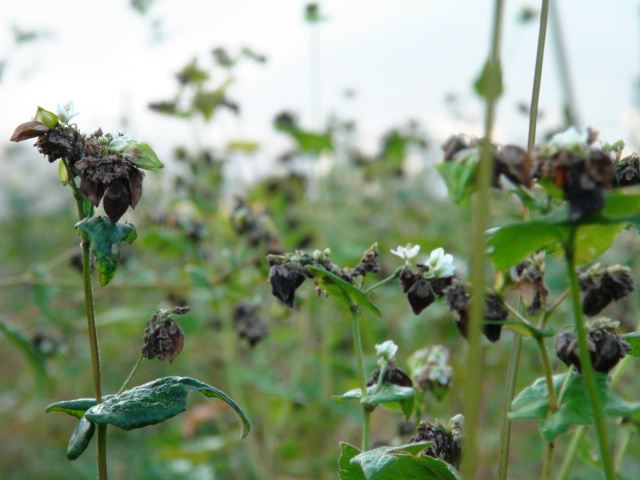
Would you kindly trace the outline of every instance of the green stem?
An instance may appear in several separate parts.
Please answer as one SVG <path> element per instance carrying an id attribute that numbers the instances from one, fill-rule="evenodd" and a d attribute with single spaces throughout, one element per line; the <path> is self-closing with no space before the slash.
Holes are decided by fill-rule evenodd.
<path id="1" fill-rule="evenodd" d="M 545 455 L 543 469 L 541 479 L 544 480 L 551 480 L 551 474 L 553 461 L 553 457 L 555 448 L 555 442 L 552 441 L 547 443 L 545 451 Z"/>
<path id="2" fill-rule="evenodd" d="M 354 347 L 357 363 L 358 373 L 361 390 L 362 399 L 366 398 L 367 392 L 366 379 L 364 365 L 362 342 L 359 323 L 359 309 L 357 305 L 353 305 L 351 308 L 352 324 Z M 362 451 L 367 451 L 369 444 L 370 418 L 370 408 L 364 404 L 362 406 L 363 414 Z"/>
<path id="3" fill-rule="evenodd" d="M 564 460 L 559 474 L 556 480 L 568 480 L 569 476 L 578 453 L 579 447 L 582 442 L 587 431 L 587 427 L 583 426 L 579 426 L 576 430 L 573 436 L 570 444 L 565 454 Z"/>
<path id="4" fill-rule="evenodd" d="M 552 30 L 552 37 L 554 40 L 558 72 L 560 77 L 560 84 L 564 99 L 565 126 L 568 127 L 572 126 L 579 127 L 579 123 L 574 95 L 569 72 L 569 62 L 566 53 L 566 49 L 563 38 L 558 10 L 556 2 L 550 4 L 550 26 Z"/>
<path id="5" fill-rule="evenodd" d="M 98 338 L 95 316 L 90 264 L 90 243 L 89 238 L 83 234 L 81 243 L 82 251 L 83 279 L 85 302 L 93 374 L 95 397 L 98 404 L 102 403 L 101 372 Z M 106 425 L 98 425 L 97 459 L 98 467 L 98 480 L 107 480 L 107 470 Z M 72 171 L 66 159 L 62 159 L 68 174 L 69 182 L 76 204 L 79 221 L 85 219 L 84 208 L 84 196 L 76 184 Z"/>
<path id="6" fill-rule="evenodd" d="M 532 97 L 530 112 L 528 140 L 528 152 L 532 154 L 535 143 L 536 129 L 537 125 L 538 111 L 543 61 L 549 10 L 549 0 L 542 0 L 540 21 L 536 59 Z"/>
<path id="7" fill-rule="evenodd" d="M 623 433 L 624 437 L 621 443 L 615 459 L 615 472 L 619 472 L 628 446 L 633 433 L 627 429 L 623 429 Z"/>
<path id="8" fill-rule="evenodd" d="M 507 379 L 504 392 L 501 419 L 500 455 L 499 464 L 499 480 L 506 480 L 507 477 L 511 429 L 511 422 L 508 418 L 510 407 L 514 397 L 522 342 L 522 336 L 514 333 L 512 342 L 507 375 Z"/>
<path id="9" fill-rule="evenodd" d="M 567 272 L 570 283 L 574 318 L 578 340 L 580 361 L 590 404 L 592 408 L 601 454 L 604 472 L 607 480 L 613 480 L 615 476 L 611 454 L 608 447 L 607 433 L 603 409 L 597 393 L 594 371 L 592 365 L 589 352 L 587 338 L 587 329 L 584 323 L 580 298 L 580 293 L 575 263 L 575 240 L 577 227 L 573 226 L 570 231 L 569 239 L 563 247 L 566 258 Z"/>
<path id="10" fill-rule="evenodd" d="M 570 289 L 566 289 L 562 294 L 551 306 L 547 308 L 542 317 L 540 324 L 540 328 L 545 328 L 548 321 L 551 316 L 560 305 L 564 302 L 571 292 Z"/>
<path id="11" fill-rule="evenodd" d="M 471 280 L 475 293 L 472 298 L 468 335 L 469 346 L 467 363 L 468 369 L 465 379 L 465 414 L 466 420 L 465 437 L 466 445 L 462 476 L 468 479 L 473 479 L 478 469 L 478 424 L 481 401 L 483 358 L 480 338 L 484 305 L 484 294 L 486 279 L 485 233 L 489 223 L 490 197 L 490 185 L 493 173 L 493 154 L 492 135 L 497 99 L 497 95 L 489 95 L 487 98 L 484 131 L 484 139 L 482 145 L 481 160 L 479 164 L 476 183 L 477 188 L 472 230 L 471 273 Z M 496 0 L 493 21 L 493 32 L 489 60 L 489 65 L 493 67 L 488 69 L 489 75 L 488 81 L 491 86 L 490 91 L 501 80 L 497 77 L 499 70 L 499 50 L 503 4 L 502 0 Z"/>
<path id="12" fill-rule="evenodd" d="M 142 362 L 144 358 L 144 354 L 141 354 L 135 364 L 127 378 L 119 390 L 116 395 L 120 395 L 126 388 L 137 371 Z"/>
<path id="13" fill-rule="evenodd" d="M 383 286 L 393 281 L 399 277 L 401 270 L 402 272 L 402 267 L 398 267 L 394 272 L 392 275 L 373 285 L 363 292 L 367 294 L 370 293 L 378 288 Z"/>
<path id="14" fill-rule="evenodd" d="M 554 389 L 552 372 L 547 350 L 543 338 L 537 336 L 536 340 L 541 356 L 548 390 L 549 406 L 548 412 L 551 414 L 558 410 L 558 406 Z M 545 456 L 542 474 L 541 478 L 544 480 L 550 480 L 553 463 L 553 458 L 555 447 L 555 442 L 549 441 L 546 446 Z"/>

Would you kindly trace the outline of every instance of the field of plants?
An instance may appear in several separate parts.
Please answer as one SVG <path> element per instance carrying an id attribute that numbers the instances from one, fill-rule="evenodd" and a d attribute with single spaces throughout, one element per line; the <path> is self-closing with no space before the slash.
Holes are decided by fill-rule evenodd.
<path id="1" fill-rule="evenodd" d="M 4 480 L 85 478 L 194 480 L 393 479 L 635 479 L 640 468 L 640 393 L 636 376 L 640 351 L 638 278 L 640 274 L 640 157 L 621 140 L 600 138 L 597 127 L 579 127 L 574 98 L 563 98 L 564 118 L 548 132 L 537 128 L 550 0 L 523 10 L 518 20 L 538 28 L 538 48 L 532 54 L 531 102 L 523 109 L 529 121 L 526 144 L 516 145 L 495 136 L 501 121 L 496 108 L 508 86 L 501 61 L 503 1 L 492 2 L 491 37 L 483 67 L 469 82 L 483 106 L 482 136 L 456 131 L 440 142 L 416 120 L 388 126 L 372 154 L 359 144 L 359 119 L 332 116 L 311 129 L 294 110 L 273 111 L 272 135 L 289 146 L 248 182 L 234 182 L 261 146 L 250 139 L 211 146 L 199 136 L 215 123 L 221 112 L 237 114 L 243 107 L 231 88 L 243 64 L 270 64 L 260 51 L 212 46 L 208 63 L 187 60 L 175 76 L 175 92 L 147 105 L 161 120 L 181 123 L 194 134 L 176 139 L 170 156 L 157 155 L 153 142 L 166 140 L 84 123 L 84 106 L 63 99 L 58 105 L 34 105 L 5 136 L 19 145 L 2 153 L 25 186 L 7 192 L 0 248 L 0 470 Z M 308 3 L 299 16 L 312 32 L 331 19 L 319 3 Z M 130 2 L 142 14 L 151 2 Z M 43 188 L 29 188 L 29 178 Z"/>

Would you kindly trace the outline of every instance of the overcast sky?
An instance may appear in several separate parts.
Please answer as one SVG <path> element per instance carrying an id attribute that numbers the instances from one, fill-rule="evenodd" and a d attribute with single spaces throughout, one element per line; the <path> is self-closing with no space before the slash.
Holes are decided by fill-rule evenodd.
<path id="1" fill-rule="evenodd" d="M 194 141 L 188 124 L 148 111 L 148 102 L 171 98 L 176 90 L 175 72 L 196 55 L 207 65 L 211 49 L 220 45 L 234 52 L 245 45 L 267 56 L 268 62 L 262 65 L 248 63 L 238 69 L 229 95 L 241 103 L 241 116 L 221 115 L 198 133 L 206 144 L 219 147 L 236 138 L 260 141 L 262 157 L 275 156 L 288 140 L 272 130 L 271 119 L 284 108 L 298 112 L 304 125 L 313 127 L 310 70 L 310 26 L 303 21 L 304 2 L 297 0 L 195 0 L 183 1 L 155 0 L 145 17 L 135 12 L 126 1 L 67 0 L 63 2 L 32 0 L 28 2 L 3 2 L 0 37 L 0 55 L 6 62 L 0 88 L 3 111 L 0 121 L 0 146 L 4 149 L 15 125 L 31 119 L 38 105 L 54 110 L 58 102 L 71 98 L 82 114 L 75 119 L 82 130 L 127 130 L 151 143 L 162 157 L 175 144 Z M 320 104 L 322 118 L 332 113 L 357 121 L 363 146 L 372 152 L 384 130 L 417 118 L 437 141 L 456 133 L 481 134 L 482 105 L 472 91 L 472 83 L 488 53 L 493 0 L 325 0 L 319 6 L 328 19 L 318 27 Z M 564 0 L 558 2 L 578 110 L 583 123 L 599 130 L 605 139 L 633 141 L 634 89 L 639 74 L 640 12 L 638 1 Z M 537 20 L 523 26 L 516 18 L 524 7 L 539 9 L 539 1 L 506 0 L 502 49 L 505 90 L 497 117 L 496 141 L 526 143 L 527 117 L 516 111 L 516 104 L 530 100 L 537 34 Z M 556 125 L 560 118 L 560 91 L 551 35 L 546 58 L 540 107 L 544 115 L 539 131 Z M 45 39 L 16 47 L 11 28 L 46 32 Z M 444 101 L 448 93 L 458 97 L 458 111 L 465 120 L 454 117 Z M 353 89 L 355 98 L 345 99 L 344 90 Z"/>

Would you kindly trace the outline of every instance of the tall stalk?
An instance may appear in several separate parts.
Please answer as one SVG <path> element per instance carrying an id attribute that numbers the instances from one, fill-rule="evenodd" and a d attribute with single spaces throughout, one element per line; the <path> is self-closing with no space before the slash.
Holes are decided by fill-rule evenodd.
<path id="1" fill-rule="evenodd" d="M 537 126 L 538 109 L 544 53 L 548 20 L 549 6 L 549 0 L 542 0 L 537 50 L 534 77 L 534 81 L 530 111 L 528 142 L 527 149 L 530 154 L 532 153 L 535 143 L 536 130 Z"/>
<path id="2" fill-rule="evenodd" d="M 580 299 L 580 293 L 575 262 L 575 243 L 577 226 L 571 228 L 568 241 L 563 246 L 566 259 L 567 272 L 570 283 L 573 312 L 578 340 L 580 362 L 590 404 L 592 408 L 600 449 L 604 472 L 607 480 L 615 479 L 613 460 L 608 445 L 607 433 L 603 408 L 597 393 L 594 372 L 589 352 L 587 338 L 587 328 L 585 327 Z"/>
<path id="3" fill-rule="evenodd" d="M 471 279 L 475 292 L 472 299 L 468 338 L 469 342 L 468 363 L 469 368 L 465 377 L 465 414 L 467 427 L 465 429 L 466 443 L 463 467 L 463 477 L 470 479 L 474 477 L 477 465 L 478 431 L 479 410 L 481 402 L 481 397 L 483 358 L 480 340 L 484 303 L 483 293 L 486 282 L 485 232 L 489 225 L 490 185 L 493 172 L 493 157 L 492 134 L 497 100 L 496 87 L 500 83 L 499 54 L 503 6 L 502 0 L 496 0 L 494 11 L 492 37 L 487 71 L 489 75 L 487 80 L 491 94 L 487 95 L 483 146 L 477 176 L 477 189 L 472 230 Z"/>
<path id="4" fill-rule="evenodd" d="M 354 346 L 355 351 L 362 398 L 364 398 L 367 394 L 366 378 L 365 376 L 363 354 L 362 342 L 359 323 L 359 308 L 355 305 L 351 307 L 352 327 Z M 363 416 L 362 450 L 367 452 L 369 444 L 370 420 L 370 415 L 371 411 L 369 406 L 362 404 Z"/>
<path id="5" fill-rule="evenodd" d="M 500 480 L 506 480 L 507 476 L 511 431 L 511 421 L 507 418 L 515 393 L 515 388 L 519 366 L 519 362 L 522 344 L 522 336 L 514 332 L 511 347 L 507 377 L 503 398 L 501 422 L 500 452 L 498 478 Z"/>
<path id="6" fill-rule="evenodd" d="M 89 341 L 91 354 L 95 397 L 97 404 L 102 403 L 101 369 L 98 338 L 96 325 L 90 264 L 90 240 L 84 233 L 81 238 L 84 294 L 86 314 L 88 326 Z M 97 448 L 98 480 L 107 480 L 107 468 L 106 425 L 97 424 Z M 68 174 L 69 182 L 76 204 L 79 222 L 85 218 L 84 205 L 84 196 L 77 186 L 68 163 L 65 159 L 62 159 Z"/>

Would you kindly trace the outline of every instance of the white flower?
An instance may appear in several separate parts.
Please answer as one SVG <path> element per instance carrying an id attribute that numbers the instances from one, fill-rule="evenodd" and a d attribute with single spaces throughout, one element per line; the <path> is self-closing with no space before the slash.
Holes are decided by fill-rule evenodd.
<path id="1" fill-rule="evenodd" d="M 426 274 L 427 278 L 439 278 L 452 276 L 455 271 L 455 267 L 453 264 L 453 256 L 445 253 L 443 248 L 437 248 L 431 252 L 426 264 L 430 267 Z"/>
<path id="2" fill-rule="evenodd" d="M 412 246 L 409 242 L 405 247 L 399 246 L 398 245 L 397 250 L 391 250 L 391 253 L 405 260 L 405 263 L 408 264 L 411 259 L 417 256 L 420 250 L 420 245 L 416 245 Z"/>
<path id="3" fill-rule="evenodd" d="M 451 418 L 449 422 L 450 428 L 459 428 L 463 426 L 465 422 L 465 418 L 462 414 L 458 414 Z"/>
<path id="4" fill-rule="evenodd" d="M 572 126 L 565 131 L 557 134 L 553 136 L 549 143 L 551 147 L 557 150 L 563 149 L 572 150 L 583 150 L 588 146 L 587 143 L 589 133 L 587 132 L 580 134 L 576 128 Z"/>
<path id="5" fill-rule="evenodd" d="M 57 115 L 59 119 L 62 123 L 67 123 L 81 112 L 75 112 L 74 107 L 74 103 L 70 100 L 65 101 L 67 102 L 62 102 L 58 104 L 57 109 Z"/>
<path id="6" fill-rule="evenodd" d="M 394 359 L 398 349 L 398 347 L 392 340 L 388 340 L 380 344 L 375 345 L 377 355 L 388 361 Z"/>

